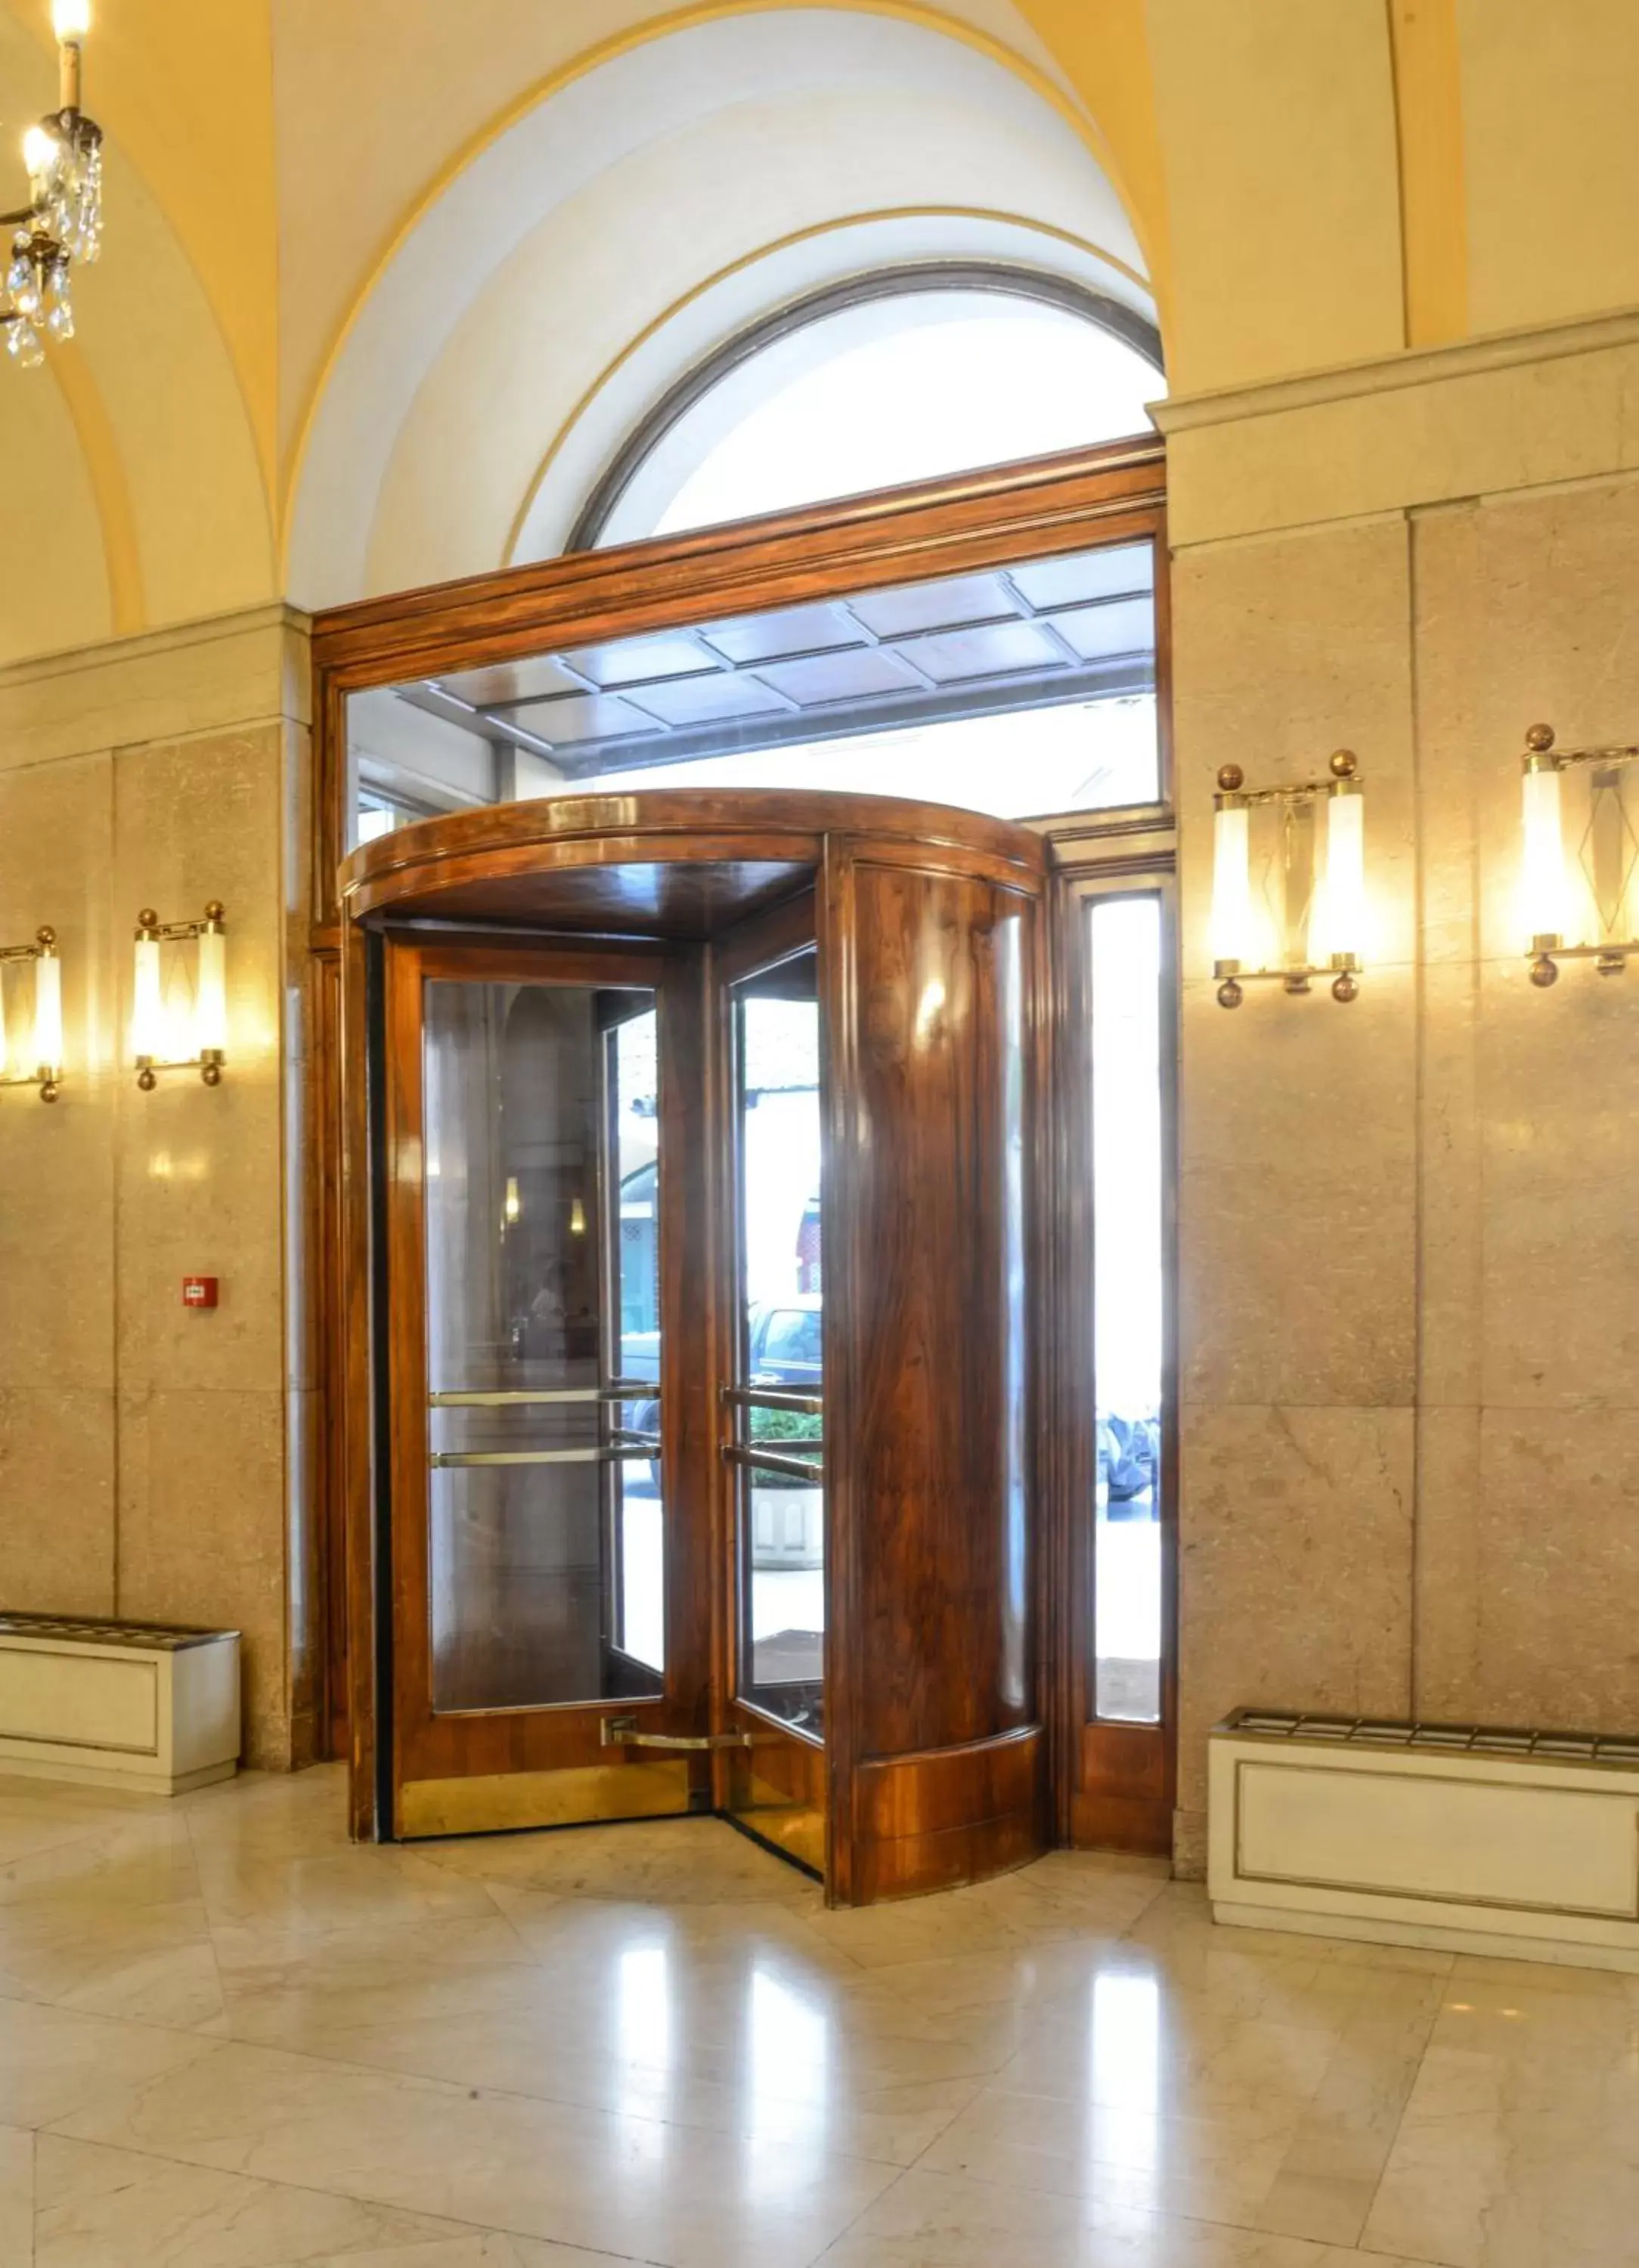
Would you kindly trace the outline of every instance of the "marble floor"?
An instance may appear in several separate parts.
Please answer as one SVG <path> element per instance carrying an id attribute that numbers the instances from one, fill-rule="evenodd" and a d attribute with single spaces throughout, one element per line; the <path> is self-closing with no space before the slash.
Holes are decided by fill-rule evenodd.
<path id="1" fill-rule="evenodd" d="M 1615 2268 L 1639 2262 L 1639 1978 L 1212 1929 L 1201 1892 L 1146 1862 L 1058 1854 L 992 1886 L 860 1913 L 826 1913 L 811 1882 L 707 1819 L 379 1850 L 346 1845 L 340 1777 L 329 1768 L 288 1780 L 252 1777 L 171 1803 L 0 1780 L 0 2268 L 609 2268 L 631 2261 L 697 2268 Z"/>

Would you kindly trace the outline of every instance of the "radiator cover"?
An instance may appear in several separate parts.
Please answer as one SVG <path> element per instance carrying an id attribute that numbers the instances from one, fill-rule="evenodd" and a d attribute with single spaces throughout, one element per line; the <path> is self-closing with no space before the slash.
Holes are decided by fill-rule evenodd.
<path id="1" fill-rule="evenodd" d="M 173 1795 L 232 1775 L 241 1749 L 239 1633 L 40 1615 L 0 1613 L 0 1772 Z"/>
<path id="2" fill-rule="evenodd" d="M 1639 1739 L 1342 1718 L 1246 1707 L 1216 1727 L 1210 1740 L 1209 1888 L 1215 1918 L 1223 1923 L 1639 1970 Z"/>

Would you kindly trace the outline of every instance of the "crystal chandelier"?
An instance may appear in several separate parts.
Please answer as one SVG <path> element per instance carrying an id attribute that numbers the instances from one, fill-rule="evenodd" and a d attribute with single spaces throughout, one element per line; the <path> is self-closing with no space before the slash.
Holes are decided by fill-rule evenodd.
<path id="1" fill-rule="evenodd" d="M 74 261 L 93 261 L 99 254 L 101 230 L 101 129 L 80 110 L 82 43 L 90 26 L 90 0 L 54 0 L 53 27 L 59 44 L 60 107 L 26 131 L 22 144 L 32 196 L 28 207 L 0 216 L 0 226 L 13 229 L 0 292 L 0 327 L 7 355 L 21 367 L 34 367 L 44 359 L 45 340 L 67 341 L 74 333 L 70 277 Z"/>

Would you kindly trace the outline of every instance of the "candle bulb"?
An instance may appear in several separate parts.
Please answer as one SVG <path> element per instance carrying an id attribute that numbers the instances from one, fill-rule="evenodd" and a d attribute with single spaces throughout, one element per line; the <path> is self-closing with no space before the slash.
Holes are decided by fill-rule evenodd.
<path id="1" fill-rule="evenodd" d="M 90 0 L 54 0 L 53 28 L 59 45 L 59 109 L 77 114 L 81 106 L 81 83 L 82 42 L 90 27 Z"/>

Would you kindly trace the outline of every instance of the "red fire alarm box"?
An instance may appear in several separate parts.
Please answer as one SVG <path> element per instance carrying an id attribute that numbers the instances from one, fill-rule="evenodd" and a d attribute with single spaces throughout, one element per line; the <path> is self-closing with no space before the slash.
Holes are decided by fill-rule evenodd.
<path id="1" fill-rule="evenodd" d="M 185 1307 L 201 1309 L 215 1309 L 218 1304 L 218 1278 L 213 1276 L 188 1276 L 182 1279 L 182 1300 Z"/>

